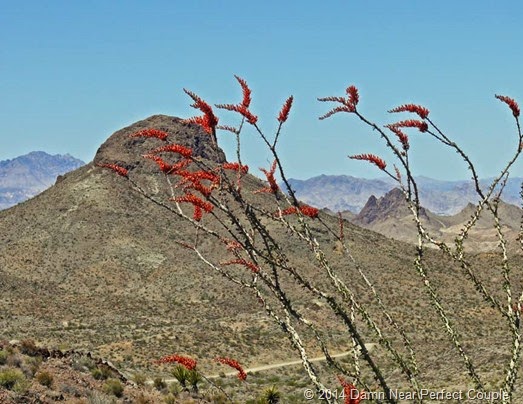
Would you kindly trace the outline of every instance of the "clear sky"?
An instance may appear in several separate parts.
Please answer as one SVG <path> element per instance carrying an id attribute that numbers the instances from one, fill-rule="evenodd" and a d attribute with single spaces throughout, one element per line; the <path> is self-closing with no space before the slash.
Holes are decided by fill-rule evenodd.
<path id="1" fill-rule="evenodd" d="M 276 115 L 284 100 L 292 93 L 296 102 L 282 136 L 281 153 L 290 177 L 306 178 L 324 173 L 374 177 L 381 173 L 364 162 L 349 161 L 347 154 L 376 153 L 393 162 L 377 135 L 348 114 L 338 114 L 326 121 L 316 119 L 331 107 L 315 100 L 318 96 L 341 95 L 350 83 L 360 88 L 360 111 L 382 125 L 400 118 L 385 111 L 404 102 L 420 103 L 431 109 L 431 117 L 471 155 L 483 177 L 496 175 L 516 144 L 515 124 L 508 108 L 493 97 L 495 93 L 511 96 L 523 104 L 523 1 L 440 0 L 436 2 L 420 1 L 215 1 L 26 1 L 2 1 L 0 20 L 0 161 L 35 150 L 72 155 L 90 162 L 99 145 L 114 131 L 158 112 L 187 118 L 196 114 L 182 88 L 189 88 L 211 103 L 237 103 L 242 96 L 233 74 L 246 78 L 253 91 L 252 111 L 260 116 L 260 125 L 270 134 L 276 127 Z M 427 139 L 427 135 L 411 132 L 411 157 L 417 174 L 444 179 L 467 179 L 467 172 L 457 155 Z M 253 168 L 269 165 L 270 156 L 255 139 L 254 131 L 244 132 L 245 159 Z M 231 134 L 223 133 L 218 138 L 232 160 Z M 235 125 L 239 120 L 233 113 L 221 113 L 219 123 Z M 523 164 L 518 164 L 512 174 L 523 176 Z"/>

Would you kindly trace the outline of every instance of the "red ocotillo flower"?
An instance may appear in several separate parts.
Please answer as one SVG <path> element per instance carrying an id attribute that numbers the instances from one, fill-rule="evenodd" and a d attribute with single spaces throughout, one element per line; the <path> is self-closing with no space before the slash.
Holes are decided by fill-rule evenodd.
<path id="1" fill-rule="evenodd" d="M 245 260 L 245 259 L 241 258 L 237 259 L 225 262 L 221 262 L 220 264 L 224 266 L 233 265 L 241 265 L 249 269 L 254 273 L 258 273 L 260 269 L 256 264 L 250 261 Z"/>
<path id="2" fill-rule="evenodd" d="M 127 178 L 128 176 L 128 170 L 125 168 L 116 164 L 106 163 L 98 163 L 97 166 L 110 169 L 117 173 L 119 175 Z"/>
<path id="3" fill-rule="evenodd" d="M 248 109 L 250 105 L 251 101 L 251 91 L 247 84 L 245 80 L 236 75 L 234 77 L 236 78 L 242 88 L 242 93 L 243 97 L 241 105 Z"/>
<path id="4" fill-rule="evenodd" d="M 368 161 L 376 165 L 379 169 L 384 170 L 386 167 L 386 163 L 384 160 L 377 156 L 372 154 L 358 154 L 360 155 L 347 156 L 351 159 L 362 160 Z"/>
<path id="5" fill-rule="evenodd" d="M 223 357 L 219 357 L 215 359 L 215 360 L 220 363 L 227 365 L 239 371 L 237 376 L 240 380 L 244 381 L 247 377 L 247 374 L 241 365 L 235 360 L 230 358 Z"/>
<path id="6" fill-rule="evenodd" d="M 215 128 L 218 129 L 228 131 L 233 133 L 237 135 L 239 135 L 240 132 L 239 129 L 231 126 L 224 125 L 220 125 Z"/>
<path id="7" fill-rule="evenodd" d="M 161 358 L 155 362 L 159 364 L 172 363 L 178 363 L 180 364 L 189 370 L 193 370 L 196 368 L 197 362 L 197 361 L 189 357 L 178 355 L 170 355 Z"/>
<path id="8" fill-rule="evenodd" d="M 221 239 L 221 240 L 226 246 L 226 250 L 235 252 L 233 251 L 243 250 L 243 246 L 238 241 L 230 239 L 224 238 Z"/>
<path id="9" fill-rule="evenodd" d="M 344 391 L 344 403 L 347 404 L 360 404 L 362 398 L 360 392 L 353 384 L 346 381 L 343 377 L 339 376 L 338 375 L 338 379 Z"/>
<path id="10" fill-rule="evenodd" d="M 496 98 L 503 102 L 507 104 L 512 111 L 513 114 L 515 118 L 519 117 L 520 113 L 520 110 L 518 105 L 516 101 L 513 99 L 509 97 L 500 95 L 495 95 L 495 99 Z"/>
<path id="11" fill-rule="evenodd" d="M 166 174 L 170 174 L 175 173 L 179 171 L 186 167 L 190 164 L 190 160 L 184 159 L 172 165 L 167 163 L 161 158 L 155 155 L 148 154 L 143 156 L 145 158 L 150 159 L 156 162 L 162 172 Z"/>
<path id="12" fill-rule="evenodd" d="M 218 108 L 227 110 L 240 113 L 240 114 L 246 118 L 247 122 L 253 125 L 257 123 L 258 117 L 252 114 L 249 109 L 244 106 L 240 104 L 236 105 L 230 104 L 217 104 L 216 107 Z"/>
<path id="13" fill-rule="evenodd" d="M 214 206 L 210 203 L 203 200 L 197 196 L 194 195 L 190 193 L 186 193 L 185 195 L 173 198 L 170 199 L 176 202 L 178 202 L 190 203 L 194 206 L 196 206 L 200 208 L 207 213 L 209 213 L 213 210 Z"/>
<path id="14" fill-rule="evenodd" d="M 399 122 L 391 124 L 387 126 L 390 130 L 391 127 L 399 128 L 403 127 L 416 128 L 421 132 L 426 132 L 428 129 L 428 125 L 426 122 L 417 120 L 404 120 Z"/>
<path id="15" fill-rule="evenodd" d="M 183 122 L 190 123 L 194 123 L 200 125 L 205 131 L 207 133 L 212 135 L 214 132 L 219 120 L 215 115 L 213 111 L 211 106 L 194 93 L 184 88 L 184 92 L 192 98 L 194 102 L 191 106 L 196 109 L 199 109 L 204 115 L 199 117 L 195 117 L 184 120 Z M 215 141 L 214 137 L 212 141 Z"/>
<path id="16" fill-rule="evenodd" d="M 163 141 L 166 141 L 169 134 L 163 131 L 152 128 L 148 128 L 150 129 L 143 129 L 128 136 L 131 137 L 152 137 L 157 138 Z"/>
<path id="17" fill-rule="evenodd" d="M 245 174 L 248 172 L 249 167 L 246 165 L 240 165 L 239 163 L 235 162 L 231 163 L 223 163 L 222 166 L 223 169 L 237 171 L 242 173 Z"/>
<path id="18" fill-rule="evenodd" d="M 308 205 L 303 205 L 298 208 L 294 206 L 289 207 L 281 211 L 281 217 L 282 216 L 294 214 L 298 214 L 298 211 L 305 216 L 313 218 L 317 218 L 320 211 L 316 208 L 312 207 Z M 274 215 L 277 216 L 280 214 L 280 212 L 275 212 Z"/>
<path id="19" fill-rule="evenodd" d="M 269 187 L 266 187 L 253 192 L 256 193 L 271 193 L 275 194 L 279 191 L 279 187 L 274 176 L 277 164 L 278 163 L 275 159 L 269 171 L 263 168 L 260 168 L 260 172 L 261 170 L 266 176 L 267 180 L 269 184 Z"/>
<path id="20" fill-rule="evenodd" d="M 191 158 L 192 156 L 192 149 L 183 146 L 178 144 L 170 144 L 165 146 L 159 147 L 151 151 L 150 154 L 156 154 L 164 152 L 175 153 L 179 154 L 187 159 Z"/>
<path id="21" fill-rule="evenodd" d="M 327 101 L 340 103 L 341 105 L 332 109 L 328 112 L 319 118 L 321 120 L 325 119 L 339 112 L 345 112 L 352 113 L 356 111 L 356 107 L 359 101 L 359 96 L 358 91 L 356 87 L 352 85 L 346 88 L 347 98 L 334 96 L 328 97 L 318 98 L 318 101 L 325 102 Z"/>
<path id="22" fill-rule="evenodd" d="M 250 112 L 249 108 L 251 101 L 251 91 L 247 84 L 245 80 L 235 75 L 235 77 L 240 84 L 242 88 L 243 96 L 242 102 L 236 105 L 232 104 L 219 104 L 215 105 L 217 108 L 224 109 L 231 111 L 237 112 L 244 116 L 248 123 L 253 125 L 257 123 L 258 117 Z"/>
<path id="23" fill-rule="evenodd" d="M 198 222 L 201 221 L 201 220 L 203 216 L 203 212 L 201 208 L 199 206 L 195 205 L 194 204 L 193 219 Z"/>
<path id="24" fill-rule="evenodd" d="M 280 111 L 277 119 L 280 123 L 284 123 L 287 119 L 293 102 L 293 96 L 290 96 L 285 102 Z"/>
<path id="25" fill-rule="evenodd" d="M 406 151 L 410 148 L 409 140 L 408 136 L 398 127 L 393 124 L 391 125 L 385 125 L 385 127 L 392 131 L 398 138 L 404 150 Z"/>
<path id="26" fill-rule="evenodd" d="M 359 100 L 359 95 L 358 90 L 353 84 L 346 89 L 346 92 L 348 96 L 348 101 L 351 105 L 355 106 L 358 104 Z"/>
<path id="27" fill-rule="evenodd" d="M 392 109 L 388 111 L 389 113 L 406 112 L 416 113 L 421 119 L 424 119 L 428 117 L 430 111 L 426 108 L 422 106 L 414 104 L 405 104 L 398 107 Z"/>

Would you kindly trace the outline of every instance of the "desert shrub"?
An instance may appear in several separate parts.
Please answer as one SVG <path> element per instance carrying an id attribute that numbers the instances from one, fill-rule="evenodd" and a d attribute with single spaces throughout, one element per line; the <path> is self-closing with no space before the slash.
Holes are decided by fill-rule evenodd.
<path id="1" fill-rule="evenodd" d="M 41 365 L 42 361 L 42 357 L 37 356 L 35 357 L 29 357 L 21 367 L 25 374 L 29 377 L 33 377 L 37 372 Z"/>
<path id="2" fill-rule="evenodd" d="M 185 367 L 181 365 L 178 365 L 172 370 L 172 374 L 180 384 L 183 389 L 186 390 L 187 388 L 187 384 L 189 377 L 189 372 Z"/>
<path id="3" fill-rule="evenodd" d="M 6 350 L 0 350 L 0 365 L 3 365 L 7 363 L 7 359 L 9 355 Z"/>
<path id="4" fill-rule="evenodd" d="M 52 374 L 46 371 L 41 371 L 43 372 L 39 372 L 36 376 L 36 379 L 38 383 L 49 388 L 52 386 L 54 378 Z"/>
<path id="5" fill-rule="evenodd" d="M 91 375 L 97 380 L 105 380 L 113 376 L 113 372 L 108 368 L 103 366 L 101 367 L 96 367 L 92 369 L 91 370 Z"/>
<path id="6" fill-rule="evenodd" d="M 170 393 L 164 397 L 164 402 L 167 404 L 175 404 L 179 402 L 177 398 L 178 397 L 171 393 Z"/>
<path id="7" fill-rule="evenodd" d="M 96 364 L 94 360 L 93 359 L 86 356 L 80 356 L 79 358 L 75 358 L 72 363 L 73 370 L 74 369 L 78 371 L 85 372 L 91 371 L 96 368 Z"/>
<path id="8" fill-rule="evenodd" d="M 132 380 L 139 386 L 143 386 L 146 384 L 147 378 L 143 373 L 135 373 L 134 375 L 133 373 Z"/>
<path id="9" fill-rule="evenodd" d="M 267 404 L 276 404 L 280 402 L 281 398 L 281 394 L 277 388 L 276 386 L 271 386 L 264 391 L 261 398 L 261 402 Z"/>
<path id="10" fill-rule="evenodd" d="M 4 388 L 9 390 L 13 389 L 16 384 L 22 382 L 26 380 L 25 376 L 21 370 L 17 369 L 9 368 L 0 372 L 0 386 Z"/>
<path id="11" fill-rule="evenodd" d="M 33 339 L 25 339 L 21 341 L 20 346 L 19 348 L 21 353 L 30 356 L 36 356 L 40 354 L 40 350 L 39 349 L 36 345 Z"/>
<path id="12" fill-rule="evenodd" d="M 124 391 L 124 387 L 122 383 L 117 379 L 108 379 L 105 383 L 103 387 L 104 392 L 108 394 L 111 394 L 117 397 L 122 397 Z"/>
<path id="13" fill-rule="evenodd" d="M 112 397 L 110 397 L 102 393 L 97 391 L 93 391 L 88 395 L 87 399 L 89 404 L 113 404 L 117 401 Z"/>
<path id="14" fill-rule="evenodd" d="M 153 380 L 153 384 L 156 389 L 161 391 L 167 387 L 166 383 L 163 378 L 159 377 L 157 377 Z"/>

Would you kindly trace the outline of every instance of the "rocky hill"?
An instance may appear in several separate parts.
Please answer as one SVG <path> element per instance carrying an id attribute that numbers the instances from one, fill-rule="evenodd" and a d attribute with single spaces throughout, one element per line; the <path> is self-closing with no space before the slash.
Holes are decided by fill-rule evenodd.
<path id="1" fill-rule="evenodd" d="M 414 244 L 417 243 L 417 230 L 410 211 L 400 189 L 395 188 L 379 198 L 372 195 L 358 215 L 344 214 L 347 219 L 355 224 L 372 230 L 392 238 Z M 476 208 L 475 204 L 470 203 L 455 215 L 438 215 L 422 207 L 420 211 L 420 219 L 426 228 L 432 236 L 451 245 L 455 237 L 470 219 Z M 489 212 L 484 211 L 478 222 L 470 232 L 467 241 L 469 248 L 477 252 L 484 252 L 497 250 L 499 242 L 492 216 Z M 512 248 L 519 248 L 516 242 L 523 212 L 520 207 L 500 201 L 498 210 L 503 232 L 507 237 Z"/>
<path id="2" fill-rule="evenodd" d="M 75 169 L 85 164 L 84 162 L 69 155 L 50 155 L 41 151 L 37 151 L 9 160 L 0 161 L 0 210 L 13 206 L 32 197 L 46 189 L 55 183 L 57 177 Z"/>
<path id="3" fill-rule="evenodd" d="M 223 152 L 214 148 L 208 135 L 198 127 L 182 123 L 178 118 L 155 115 L 116 132 L 100 147 L 93 162 L 65 175 L 59 182 L 31 200 L 0 213 L 0 340 L 31 338 L 50 346 L 88 350 L 111 361 L 125 373 L 143 372 L 152 376 L 168 372 L 152 362 L 160 356 L 175 353 L 188 355 L 201 360 L 202 371 L 216 373 L 223 369 L 211 359 L 217 356 L 233 357 L 248 367 L 298 359 L 296 353 L 277 325 L 271 320 L 255 295 L 246 287 L 240 288 L 206 265 L 179 242 L 194 243 L 197 237 L 204 253 L 216 263 L 231 259 L 223 244 L 209 241 L 196 232 L 194 227 L 151 198 L 162 197 L 168 207 L 169 189 L 154 162 L 141 156 L 163 143 L 153 138 L 129 138 L 129 134 L 150 127 L 168 132 L 170 140 L 192 148 L 195 155 L 210 165 L 226 161 Z M 412 265 L 415 248 L 347 222 L 343 223 L 345 238 L 357 267 L 343 251 L 328 228 L 339 230 L 338 218 L 320 212 L 319 219 L 310 219 L 313 234 L 325 249 L 325 258 L 351 288 L 358 300 L 389 336 L 396 335 L 377 305 L 372 291 L 357 270 L 363 270 L 420 353 L 417 360 L 425 376 L 424 384 L 441 386 L 441 374 L 452 375 L 444 384 L 450 387 L 469 383 L 464 369 L 427 299 L 423 285 Z M 511 346 L 508 327 L 480 297 L 454 264 L 438 251 L 426 251 L 424 259 L 444 305 L 461 331 L 466 347 L 473 347 L 471 355 L 483 377 L 497 383 L 496 375 L 506 366 L 506 350 Z M 342 323 L 331 314 L 326 302 L 300 286 L 284 271 L 279 280 L 298 311 L 305 314 L 321 331 L 333 352 L 350 351 L 351 339 Z M 317 255 L 285 227 L 265 216 L 263 222 L 286 253 L 286 258 L 302 277 L 336 293 L 327 273 L 315 264 Z M 242 194 L 263 212 L 274 212 L 277 208 L 275 198 L 269 194 L 251 192 L 267 185 L 259 179 L 248 174 L 242 181 Z M 496 256 L 473 257 L 478 278 L 488 281 L 489 288 L 499 299 L 503 298 L 501 277 L 491 275 Z M 151 199 L 135 191 L 130 181 L 98 166 L 97 163 L 116 163 L 128 169 L 130 180 L 144 190 Z M 376 359 L 399 384 L 403 377 L 394 370 L 385 350 L 378 348 Z M 312 354 L 321 355 L 311 329 L 297 324 Z M 363 336 L 371 343 L 379 342 L 359 316 L 356 321 Z M 205 215 L 202 221 L 217 230 L 221 228 L 211 215 Z M 402 342 L 391 336 L 392 343 L 402 351 Z M 514 282 L 520 282 L 521 274 L 514 272 Z M 295 391 L 303 395 L 303 385 Z"/>

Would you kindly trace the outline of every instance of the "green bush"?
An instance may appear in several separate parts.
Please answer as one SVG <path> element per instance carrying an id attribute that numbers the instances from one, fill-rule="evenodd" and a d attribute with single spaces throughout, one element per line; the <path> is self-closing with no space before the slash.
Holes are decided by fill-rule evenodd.
<path id="1" fill-rule="evenodd" d="M 0 372 L 0 386 L 6 389 L 10 390 L 14 388 L 15 384 L 25 381 L 25 377 L 23 373 L 18 369 L 14 369 L 10 368 Z"/>
<path id="2" fill-rule="evenodd" d="M 153 382 L 153 384 L 156 389 L 161 391 L 162 390 L 166 388 L 167 386 L 164 380 L 160 377 L 156 377 Z"/>
<path id="3" fill-rule="evenodd" d="M 20 348 L 19 348 L 21 353 L 30 356 L 36 356 L 40 354 L 40 350 L 39 349 L 36 345 L 33 339 L 26 339 L 22 340 L 20 344 Z"/>
<path id="4" fill-rule="evenodd" d="M 7 352 L 3 350 L 0 350 L 0 365 L 5 365 L 7 361 L 8 356 L 9 356 Z"/>
<path id="5" fill-rule="evenodd" d="M 91 370 L 91 373 L 93 377 L 97 380 L 105 380 L 113 376 L 111 370 L 106 367 L 96 367 Z"/>
<path id="6" fill-rule="evenodd" d="M 147 378 L 143 373 L 135 373 L 132 378 L 133 381 L 139 386 L 143 386 L 146 384 Z"/>
<path id="7" fill-rule="evenodd" d="M 104 392 L 108 394 L 112 394 L 117 397 L 122 397 L 124 389 L 124 387 L 121 382 L 117 379 L 108 379 L 105 383 L 103 387 Z"/>
<path id="8" fill-rule="evenodd" d="M 52 386 L 54 380 L 53 375 L 46 371 L 42 371 L 44 372 L 41 372 L 36 375 L 36 379 L 40 384 L 49 388 Z"/>

